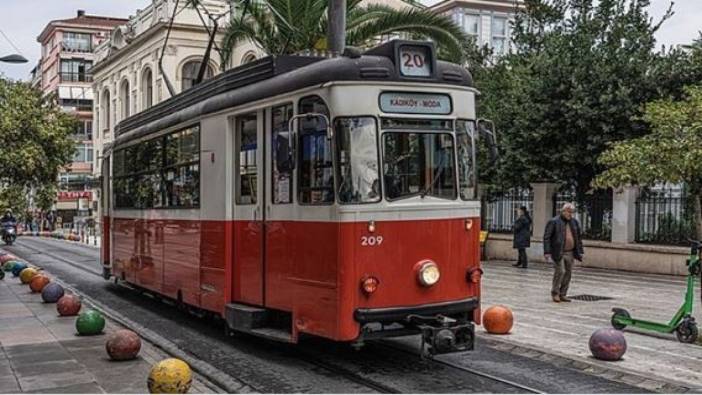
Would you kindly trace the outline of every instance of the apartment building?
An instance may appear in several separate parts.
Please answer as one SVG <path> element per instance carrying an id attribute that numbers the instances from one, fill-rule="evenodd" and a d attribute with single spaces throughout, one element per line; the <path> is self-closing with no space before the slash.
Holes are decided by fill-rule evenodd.
<path id="1" fill-rule="evenodd" d="M 65 224 L 93 215 L 92 194 L 89 190 L 89 181 L 92 176 L 92 165 L 94 157 L 92 140 L 93 126 L 93 109 L 92 68 L 95 57 L 94 51 L 99 44 L 108 39 L 113 28 L 126 22 L 126 19 L 88 15 L 82 10 L 78 10 L 74 18 L 50 21 L 36 39 L 42 47 L 40 60 L 33 73 L 32 82 L 46 94 L 51 95 L 64 110 L 76 116 L 78 120 L 78 125 L 73 136 L 76 142 L 76 151 L 72 163 L 61 172 L 59 178 L 59 190 L 55 208 Z"/>
<path id="2" fill-rule="evenodd" d="M 498 56 L 508 52 L 511 45 L 510 37 L 511 35 L 510 24 L 513 20 L 517 9 L 523 6 L 523 0 L 445 0 L 433 5 L 430 9 L 434 11 L 451 17 L 457 25 L 461 26 L 465 32 L 475 38 L 477 45 L 482 46 L 486 45 L 493 49 L 493 53 Z"/>

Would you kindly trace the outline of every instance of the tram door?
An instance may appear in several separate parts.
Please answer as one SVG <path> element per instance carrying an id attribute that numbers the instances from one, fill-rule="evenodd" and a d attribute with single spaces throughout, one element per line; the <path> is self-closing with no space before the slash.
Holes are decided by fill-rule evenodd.
<path id="1" fill-rule="evenodd" d="M 264 163 L 263 159 L 264 151 L 264 141 L 263 126 L 264 122 L 263 111 L 256 111 L 235 116 L 233 121 L 234 139 L 234 157 L 233 166 L 235 183 L 234 188 L 234 226 L 233 277 L 232 297 L 234 301 L 257 305 L 264 305 L 264 196 L 263 185 Z"/>

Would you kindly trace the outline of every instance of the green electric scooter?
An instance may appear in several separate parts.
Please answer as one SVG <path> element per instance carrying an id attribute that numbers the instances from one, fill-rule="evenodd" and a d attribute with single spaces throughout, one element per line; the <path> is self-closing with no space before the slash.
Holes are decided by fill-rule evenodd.
<path id="1" fill-rule="evenodd" d="M 698 328 L 694 318 L 691 315 L 693 308 L 695 278 L 701 275 L 700 249 L 702 248 L 702 242 L 691 240 L 692 244 L 690 255 L 687 261 L 688 272 L 687 279 L 687 288 L 684 301 L 682 305 L 670 322 L 666 324 L 632 318 L 626 310 L 618 308 L 611 309 L 614 313 L 611 319 L 611 323 L 614 328 L 621 330 L 628 326 L 632 326 L 646 330 L 654 331 L 662 333 L 670 333 L 675 332 L 677 338 L 680 342 L 687 343 L 691 343 L 695 342 L 698 336 Z"/>

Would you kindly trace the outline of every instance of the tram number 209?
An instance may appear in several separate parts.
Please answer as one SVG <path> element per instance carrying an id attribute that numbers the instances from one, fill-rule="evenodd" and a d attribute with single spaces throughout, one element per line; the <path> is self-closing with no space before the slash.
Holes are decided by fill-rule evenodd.
<path id="1" fill-rule="evenodd" d="M 383 241 L 383 237 L 381 236 L 362 236 L 361 239 L 361 245 L 364 246 L 379 246 Z"/>

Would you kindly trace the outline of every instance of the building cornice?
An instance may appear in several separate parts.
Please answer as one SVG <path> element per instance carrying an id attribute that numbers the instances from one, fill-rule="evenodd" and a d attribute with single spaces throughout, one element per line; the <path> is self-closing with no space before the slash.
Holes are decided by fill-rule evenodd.
<path id="1" fill-rule="evenodd" d="M 523 8 L 524 4 L 522 0 L 444 0 L 430 7 L 431 10 L 437 13 L 442 13 L 457 8 L 468 8 L 482 10 L 488 10 L 500 12 L 513 13 L 519 8 Z"/>
<path id="2" fill-rule="evenodd" d="M 140 49 L 143 43 L 157 35 L 162 30 L 166 30 L 168 23 L 166 22 L 158 22 L 142 33 L 137 36 L 133 41 L 123 47 L 118 49 L 92 66 L 92 71 L 93 75 L 108 67 L 123 57 L 134 49 Z M 206 33 L 205 27 L 187 24 L 173 24 L 172 29 L 182 31 L 192 31 L 200 33 Z M 109 41 L 104 44 L 109 46 Z"/>

